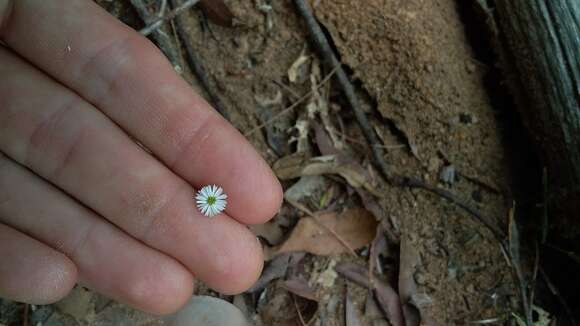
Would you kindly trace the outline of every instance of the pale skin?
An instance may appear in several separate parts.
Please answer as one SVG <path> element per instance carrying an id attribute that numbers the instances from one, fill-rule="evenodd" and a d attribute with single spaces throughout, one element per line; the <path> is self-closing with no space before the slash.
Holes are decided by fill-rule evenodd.
<path id="1" fill-rule="evenodd" d="M 221 117 L 179 77 L 160 52 L 148 40 L 110 16 L 90 0 L 0 0 L 0 297 L 35 304 L 46 304 L 62 299 L 77 282 L 118 301 L 154 314 L 167 314 L 175 311 L 190 298 L 195 278 L 225 294 L 239 293 L 252 285 L 260 274 L 263 262 L 261 245 L 245 225 L 265 222 L 277 212 L 282 199 L 282 189 L 268 166 L 240 133 Z M 194 191 L 207 184 L 218 184 L 229 194 L 226 213 L 209 219 L 195 208 Z M 135 140 L 152 152 L 145 151 Z"/>

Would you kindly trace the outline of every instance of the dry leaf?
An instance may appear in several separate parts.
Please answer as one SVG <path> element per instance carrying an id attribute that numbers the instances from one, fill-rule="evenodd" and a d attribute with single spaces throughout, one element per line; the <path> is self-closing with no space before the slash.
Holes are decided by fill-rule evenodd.
<path id="1" fill-rule="evenodd" d="M 378 278 L 374 278 L 372 284 L 369 275 L 368 269 L 361 265 L 353 263 L 342 263 L 335 268 L 338 273 L 349 280 L 367 288 L 372 286 L 376 297 L 391 324 L 395 326 L 406 326 L 403 313 L 401 301 L 398 294 L 396 292 L 390 285 Z"/>
<path id="2" fill-rule="evenodd" d="M 316 219 L 309 217 L 305 217 L 301 219 L 293 230 L 289 238 L 281 245 L 268 250 L 265 255 L 270 259 L 282 253 L 297 251 L 303 251 L 317 255 L 326 255 L 339 254 L 349 251 L 328 229 L 332 230 L 353 249 L 358 249 L 370 243 L 374 239 L 377 223 L 373 216 L 367 211 L 361 208 L 351 209 L 339 215 L 335 213 L 329 213 L 318 215 Z"/>
<path id="3" fill-rule="evenodd" d="M 369 192 L 376 196 L 381 196 L 380 192 L 372 185 L 365 169 L 356 162 L 343 155 L 327 155 L 310 158 L 304 153 L 298 153 L 281 158 L 273 164 L 273 168 L 277 176 L 282 180 L 294 179 L 302 176 L 311 175 L 337 174 L 344 178 L 352 187 L 356 188 L 363 187 Z"/>
<path id="4" fill-rule="evenodd" d="M 277 257 L 270 262 L 264 270 L 260 278 L 256 282 L 250 289 L 245 291 L 249 293 L 252 293 L 260 291 L 266 287 L 271 281 L 285 276 L 287 270 L 290 262 L 291 254 L 285 254 Z"/>
<path id="5" fill-rule="evenodd" d="M 278 245 L 282 240 L 284 236 L 282 229 L 279 224 L 274 221 L 272 221 L 262 224 L 258 224 L 248 226 L 255 235 L 263 238 L 267 241 L 269 245 Z"/>
<path id="6" fill-rule="evenodd" d="M 224 0 L 201 0 L 200 5 L 202 9 L 209 19 L 214 23 L 221 26 L 228 27 L 232 27 L 233 23 L 234 15 L 223 1 Z"/>
<path id="7" fill-rule="evenodd" d="M 318 204 L 322 202 L 325 195 L 330 189 L 334 189 L 328 179 L 322 176 L 303 176 L 293 185 L 284 192 L 284 197 L 288 202 L 307 204 Z"/>

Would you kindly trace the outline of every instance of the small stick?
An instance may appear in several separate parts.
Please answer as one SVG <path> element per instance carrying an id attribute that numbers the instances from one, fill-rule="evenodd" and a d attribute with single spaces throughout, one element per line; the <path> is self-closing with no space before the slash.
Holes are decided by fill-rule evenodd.
<path id="1" fill-rule="evenodd" d="M 547 274 L 542 267 L 539 267 L 539 271 L 542 278 L 543 278 L 553 295 L 556 296 L 563 308 L 569 319 L 570 323 L 574 326 L 578 325 L 577 324 L 575 320 L 574 315 L 570 307 L 560 293 L 558 289 L 553 283 Z"/>
<path id="2" fill-rule="evenodd" d="M 174 68 L 180 67 L 180 56 L 171 38 L 160 28 L 152 31 L 152 36 L 155 42 L 171 63 Z M 143 22 L 147 25 L 159 18 L 158 17 L 158 14 L 154 14 L 150 13 L 144 0 L 130 0 L 131 4 L 135 9 Z M 162 11 L 160 10 L 159 14 L 162 14 Z"/>
<path id="3" fill-rule="evenodd" d="M 201 60 L 197 54 L 195 49 L 188 39 L 188 34 L 185 28 L 185 23 L 181 17 L 177 17 L 176 22 L 176 29 L 179 37 L 185 48 L 186 54 L 186 60 L 191 70 L 194 74 L 199 82 L 206 92 L 213 107 L 225 118 L 229 120 L 229 116 L 221 99 L 212 89 L 209 77 L 201 62 Z M 176 9 L 182 7 L 185 3 L 178 6 L 179 0 L 171 0 L 171 3 Z"/>
<path id="4" fill-rule="evenodd" d="M 405 186 L 412 188 L 420 188 L 426 190 L 450 201 L 467 212 L 491 231 L 502 246 L 506 246 L 505 241 L 506 236 L 505 232 L 496 226 L 489 218 L 484 216 L 475 209 L 463 202 L 452 193 L 444 189 L 430 185 L 418 179 L 411 177 L 401 177 L 399 184 Z"/>
<path id="5" fill-rule="evenodd" d="M 29 322 L 29 309 L 30 305 L 27 303 L 25 303 L 24 306 L 22 318 L 22 325 L 24 326 L 28 326 Z"/>
<path id="6" fill-rule="evenodd" d="M 167 7 L 167 0 L 161 0 L 161 3 L 159 7 L 159 11 L 157 16 L 160 18 L 162 18 L 165 11 Z"/>
<path id="7" fill-rule="evenodd" d="M 296 296 L 297 295 L 292 294 L 294 306 L 298 315 L 300 322 L 302 326 L 307 326 L 307 325 L 304 319 L 297 303 Z"/>
<path id="8" fill-rule="evenodd" d="M 289 86 L 282 82 L 272 79 L 272 82 L 281 87 L 293 97 L 296 99 L 297 99 L 301 96 Z"/>
<path id="9" fill-rule="evenodd" d="M 178 6 L 166 15 L 163 17 L 158 18 L 151 22 L 145 27 L 139 31 L 142 35 L 146 36 L 148 35 L 161 26 L 164 21 L 172 19 L 178 15 L 183 11 L 197 4 L 201 0 L 187 0 L 182 4 Z"/>

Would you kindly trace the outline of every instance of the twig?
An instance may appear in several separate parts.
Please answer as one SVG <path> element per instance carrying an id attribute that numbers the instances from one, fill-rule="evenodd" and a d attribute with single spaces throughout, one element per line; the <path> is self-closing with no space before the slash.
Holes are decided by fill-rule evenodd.
<path id="1" fill-rule="evenodd" d="M 300 95 L 289 86 L 282 82 L 272 79 L 272 82 L 282 88 L 293 97 L 296 99 L 300 98 Z"/>
<path id="2" fill-rule="evenodd" d="M 188 0 L 178 6 L 166 15 L 163 17 L 158 18 L 150 22 L 147 26 L 143 28 L 139 31 L 142 35 L 147 36 L 162 25 L 164 21 L 172 19 L 178 15 L 183 11 L 197 4 L 201 0 Z"/>
<path id="3" fill-rule="evenodd" d="M 22 326 L 28 326 L 29 322 L 29 309 L 30 305 L 28 303 L 24 303 L 24 306 L 22 318 Z"/>
<path id="4" fill-rule="evenodd" d="M 186 60 L 191 70 L 194 74 L 201 85 L 209 96 L 209 100 L 214 108 L 225 118 L 229 120 L 229 116 L 221 99 L 212 88 L 208 74 L 201 63 L 202 61 L 196 53 L 196 50 L 188 39 L 189 38 L 185 28 L 185 23 L 181 17 L 177 17 L 176 22 L 176 27 L 179 37 L 185 48 L 186 54 Z M 171 0 L 171 3 L 176 9 L 181 7 L 186 3 L 179 5 L 179 0 Z"/>
<path id="5" fill-rule="evenodd" d="M 245 138 L 251 135 L 257 131 L 267 126 L 272 123 L 276 120 L 281 116 L 289 112 L 295 108 L 309 98 L 313 93 L 312 89 L 292 104 L 277 114 L 267 121 L 257 126 L 244 134 Z M 313 87 L 314 90 L 321 87 L 327 83 L 330 79 L 338 70 L 341 66 L 336 66 L 326 77 Z"/>
<path id="6" fill-rule="evenodd" d="M 569 319 L 570 323 L 574 326 L 578 325 L 577 324 L 574 318 L 574 314 L 565 300 L 562 296 L 557 288 L 553 283 L 549 277 L 545 272 L 542 267 L 539 267 L 539 270 L 540 274 L 548 286 L 548 287 L 552 293 L 560 302 L 560 303 L 564 309 L 565 312 Z"/>
<path id="7" fill-rule="evenodd" d="M 326 37 L 305 0 L 294 0 L 295 4 L 305 21 L 311 36 L 321 57 L 330 70 L 331 68 L 338 67 L 336 74 L 339 82 L 361 128 L 365 137 L 369 143 L 372 149 L 374 159 L 379 166 L 385 178 L 389 181 L 392 179 L 390 171 L 384 158 L 384 150 L 380 147 L 380 142 L 377 136 L 374 132 L 365 114 L 360 105 L 354 89 L 340 63 L 334 54 L 329 42 Z"/>
<path id="8" fill-rule="evenodd" d="M 155 42 L 171 63 L 174 68 L 181 67 L 180 62 L 181 57 L 178 52 L 172 40 L 168 34 L 163 31 L 160 23 L 159 28 L 152 31 L 152 36 Z M 130 0 L 131 4 L 136 10 L 141 19 L 147 25 L 151 24 L 155 20 L 159 19 L 157 14 L 150 13 L 144 0 Z M 158 13 L 161 14 L 162 10 Z"/>
<path id="9" fill-rule="evenodd" d="M 407 187 L 424 189 L 450 201 L 467 212 L 491 231 L 501 245 L 505 247 L 506 243 L 505 244 L 506 233 L 499 228 L 487 217 L 483 216 L 480 212 L 463 202 L 452 193 L 444 189 L 430 185 L 418 179 L 411 177 L 405 177 L 400 179 L 400 184 Z"/>
<path id="10" fill-rule="evenodd" d="M 298 315 L 300 322 L 302 326 L 306 326 L 307 325 L 298 306 L 296 298 L 296 295 L 292 294 L 294 306 Z"/>
<path id="11" fill-rule="evenodd" d="M 303 205 L 297 202 L 286 200 L 289 204 L 311 217 L 312 217 L 315 222 L 334 236 L 349 252 L 353 256 L 358 258 L 358 256 L 352 247 L 337 233 L 332 229 L 321 222 L 318 218 L 319 217 Z"/>

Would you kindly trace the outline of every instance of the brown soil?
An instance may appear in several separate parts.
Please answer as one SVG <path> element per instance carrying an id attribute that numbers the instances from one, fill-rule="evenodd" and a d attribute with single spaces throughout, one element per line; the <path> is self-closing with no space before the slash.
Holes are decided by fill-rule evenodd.
<path id="1" fill-rule="evenodd" d="M 351 73 L 376 131 L 388 148 L 386 159 L 396 173 L 416 176 L 450 190 L 505 229 L 507 209 L 505 193 L 510 179 L 496 115 L 485 92 L 482 79 L 487 67 L 476 60 L 467 42 L 454 0 L 374 0 L 360 1 L 338 0 L 314 0 L 313 4 L 316 15 L 331 37 L 342 61 Z M 384 255 L 385 273 L 403 300 L 420 307 L 426 325 L 430 319 L 435 325 L 453 325 L 502 316 L 513 307 L 510 303 L 515 296 L 510 271 L 496 241 L 488 230 L 449 202 L 423 191 L 391 187 L 380 180 L 378 172 L 370 164 L 370 154 L 354 118 L 337 85 L 332 83 L 323 90 L 331 108 L 330 121 L 345 137 L 345 151 L 365 168 L 384 197 L 376 199 L 382 217 L 378 216 L 393 242 L 400 235 L 400 243 L 391 243 L 392 252 Z M 198 11 L 186 14 L 190 39 L 211 79 L 212 86 L 222 98 L 232 123 L 244 133 L 248 133 L 310 90 L 310 76 L 317 57 L 309 46 L 306 30 L 291 1 L 255 1 L 227 0 L 227 4 L 236 17 L 236 27 L 226 28 L 206 22 Z M 297 273 L 308 279 L 320 299 L 317 310 L 312 313 L 315 325 L 343 325 L 346 288 L 366 322 L 381 320 L 371 315 L 367 304 L 369 292 L 334 274 L 333 266 L 353 259 L 347 254 L 326 257 L 310 255 L 300 261 Z M 69 312 L 78 310 L 57 306 L 49 320 L 54 325 L 90 324 L 96 320 L 102 325 L 119 325 L 120 320 L 139 325 L 153 323 L 153 319 L 96 296 L 86 301 L 86 307 L 74 316 Z M 290 137 L 296 136 L 296 120 L 308 117 L 306 105 L 299 105 L 296 109 L 248 137 L 270 164 L 297 151 L 296 144 L 289 145 Z M 259 306 L 251 313 L 254 319 L 265 325 L 296 324 L 292 298 L 280 286 L 280 281 L 272 281 L 263 296 L 249 295 Z M 357 194 L 338 177 L 328 178 L 337 189 L 335 210 L 342 211 L 345 206 L 363 206 Z M 292 229 L 301 213 L 287 204 L 274 221 L 286 235 Z M 105 7 L 134 26 L 138 20 L 125 3 L 101 1 Z M 309 62 L 300 68 L 297 82 L 288 82 L 288 70 L 304 50 Z M 318 155 L 312 129 L 307 139 L 310 155 Z M 441 171 L 455 171 L 456 177 L 451 183 L 441 182 Z M 369 257 L 368 248 L 357 251 L 362 258 Z M 271 303 L 268 308 L 259 305 L 264 299 Z M 295 183 L 285 180 L 286 189 Z M 195 79 L 185 70 L 187 80 Z M 0 319 L 0 323 L 10 324 L 10 320 Z M 311 126 L 322 123 L 315 118 Z M 206 292 L 201 284 L 198 292 Z"/>

